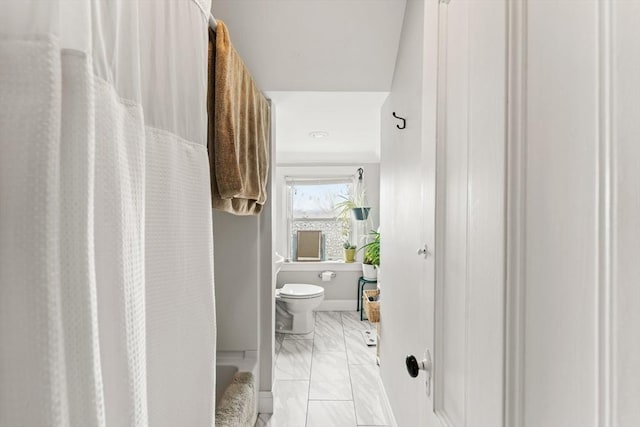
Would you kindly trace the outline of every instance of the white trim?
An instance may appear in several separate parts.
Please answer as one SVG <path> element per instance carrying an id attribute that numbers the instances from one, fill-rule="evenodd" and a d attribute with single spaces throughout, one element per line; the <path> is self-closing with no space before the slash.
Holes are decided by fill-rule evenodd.
<path id="1" fill-rule="evenodd" d="M 320 305 L 315 311 L 356 311 L 357 305 L 357 299 L 350 299 L 348 300 L 324 300 Z"/>
<path id="2" fill-rule="evenodd" d="M 267 185 L 269 197 L 260 216 L 259 223 L 260 271 L 259 298 L 259 316 L 260 322 L 258 330 L 259 334 L 259 371 L 258 392 L 266 390 L 270 392 L 273 388 L 275 361 L 275 293 L 277 272 L 273 259 L 275 254 L 274 235 L 274 225 L 276 212 L 274 175 L 275 141 L 275 119 L 276 111 L 270 99 L 268 101 L 271 111 L 271 132 L 269 136 L 271 160 L 269 170 Z"/>
<path id="3" fill-rule="evenodd" d="M 255 376 L 257 371 L 258 361 L 258 351 L 254 350 L 248 350 L 244 351 L 220 351 L 216 352 L 216 365 L 231 366 L 236 366 L 240 371 L 253 372 Z"/>
<path id="4" fill-rule="evenodd" d="M 277 157 L 277 167 L 284 166 L 307 164 L 314 166 L 323 165 L 334 166 L 337 164 L 341 165 L 363 163 L 380 164 L 380 157 L 379 153 L 371 150 L 362 151 L 336 152 L 327 153 L 323 152 L 306 152 L 288 151 L 279 151 Z"/>
<path id="5" fill-rule="evenodd" d="M 382 390 L 383 404 L 384 408 L 387 415 L 390 427 L 399 427 L 396 420 L 385 388 L 382 380 L 379 381 L 380 387 L 381 392 Z"/>
<path id="6" fill-rule="evenodd" d="M 256 350 L 246 350 L 243 352 L 245 360 L 246 359 L 253 360 L 258 360 L 259 352 Z"/>
<path id="7" fill-rule="evenodd" d="M 274 403 L 273 391 L 260 391 L 258 395 L 258 413 L 271 414 L 273 413 Z"/>
<path id="8" fill-rule="evenodd" d="M 362 264 L 359 262 L 350 263 L 338 262 L 332 262 L 329 261 L 325 262 L 286 262 L 282 264 L 280 271 L 285 272 L 311 272 L 315 271 L 320 272 L 328 270 L 333 271 L 362 271 Z"/>
<path id="9" fill-rule="evenodd" d="M 508 2 L 507 99 L 507 129 L 506 178 L 507 182 L 506 199 L 506 247 L 505 344 L 505 385 L 504 396 L 505 404 L 504 425 L 511 427 L 522 427 L 524 423 L 525 337 L 526 332 L 525 315 L 526 280 L 525 272 L 526 260 L 526 146 L 527 124 L 526 120 L 527 78 L 526 60 L 527 54 L 527 0 L 520 2 Z"/>
<path id="10" fill-rule="evenodd" d="M 364 167 L 364 165 L 354 164 L 355 165 L 325 166 L 306 165 L 304 166 L 277 166 L 276 175 L 279 181 L 287 176 L 306 177 L 324 177 L 347 176 L 356 176 L 358 167 Z"/>
<path id="11" fill-rule="evenodd" d="M 447 68 L 447 38 L 448 8 L 446 4 L 438 3 L 438 39 L 436 120 L 436 164 L 435 173 L 436 177 L 435 212 L 435 254 L 445 254 L 444 241 L 444 231 L 446 227 L 446 199 L 445 195 L 446 181 L 446 135 Z M 437 418 L 442 422 L 442 394 L 440 384 L 444 384 L 443 377 L 443 369 L 437 368 L 444 356 L 443 349 L 440 343 L 444 342 L 443 313 L 441 309 L 444 305 L 443 297 L 444 265 L 444 255 L 435 255 L 434 265 L 433 342 L 433 359 L 435 367 L 431 384 L 431 409 Z"/>
<path id="12" fill-rule="evenodd" d="M 599 261 L 598 270 L 599 293 L 598 298 L 598 350 L 596 355 L 598 362 L 598 427 L 609 427 L 614 426 L 613 413 L 614 403 L 612 393 L 612 382 L 614 377 L 612 367 L 613 354 L 612 343 L 612 316 L 613 312 L 612 299 L 612 263 L 613 259 L 612 230 L 613 225 L 612 220 L 613 199 L 612 194 L 613 161 L 612 150 L 612 52 L 611 1 L 600 1 L 598 13 L 598 89 L 599 105 L 598 118 L 599 159 L 598 170 L 598 207 L 598 257 Z"/>

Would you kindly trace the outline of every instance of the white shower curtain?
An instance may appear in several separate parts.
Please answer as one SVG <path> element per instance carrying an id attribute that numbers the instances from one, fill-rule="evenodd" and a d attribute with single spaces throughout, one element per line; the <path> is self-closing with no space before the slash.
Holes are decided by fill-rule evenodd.
<path id="1" fill-rule="evenodd" d="M 207 12 L 211 4 L 205 0 L 1 0 L 0 10 L 0 427 L 90 426 L 142 426 L 193 427 L 214 425 L 215 325 L 212 234 L 206 135 Z"/>

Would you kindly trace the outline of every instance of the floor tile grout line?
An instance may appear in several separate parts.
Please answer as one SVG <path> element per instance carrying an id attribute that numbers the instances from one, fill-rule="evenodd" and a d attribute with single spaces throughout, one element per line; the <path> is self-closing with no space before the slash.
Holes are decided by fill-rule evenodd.
<path id="1" fill-rule="evenodd" d="M 313 327 L 314 325 L 313 332 L 314 330 L 311 348 L 311 357 L 309 373 L 309 384 L 307 396 L 307 400 L 305 418 L 305 427 L 309 426 L 308 425 L 309 419 L 309 407 L 312 375 L 313 363 L 313 356 L 315 348 L 315 340 L 316 334 L 315 334 L 317 315 L 316 317 L 316 312 L 313 312 Z"/>
<path id="2" fill-rule="evenodd" d="M 354 418 L 356 426 L 358 425 L 357 413 L 356 411 L 355 394 L 353 380 L 351 372 L 351 365 L 349 362 L 349 356 L 347 351 L 347 347 L 344 318 L 341 312 L 340 317 L 343 330 L 343 334 L 345 349 L 345 355 L 347 362 L 347 367 L 349 374 L 349 378 L 351 389 L 353 408 Z"/>

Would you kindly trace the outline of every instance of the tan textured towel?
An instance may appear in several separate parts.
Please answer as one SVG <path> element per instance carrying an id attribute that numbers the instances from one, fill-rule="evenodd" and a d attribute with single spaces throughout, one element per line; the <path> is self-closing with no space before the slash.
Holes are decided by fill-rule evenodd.
<path id="1" fill-rule="evenodd" d="M 239 215 L 255 215 L 260 213 L 267 197 L 267 183 L 269 160 L 270 115 L 268 102 L 258 89 L 239 55 L 231 44 L 226 26 L 219 19 L 216 32 L 209 30 L 209 64 L 207 108 L 208 112 L 208 147 L 210 160 L 212 201 L 213 208 Z"/>

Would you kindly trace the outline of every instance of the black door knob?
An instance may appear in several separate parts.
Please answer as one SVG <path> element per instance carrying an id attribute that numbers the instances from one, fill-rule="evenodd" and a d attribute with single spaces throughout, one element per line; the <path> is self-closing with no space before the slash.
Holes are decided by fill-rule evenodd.
<path id="1" fill-rule="evenodd" d="M 414 378 L 418 376 L 419 375 L 420 367 L 418 362 L 415 356 L 411 355 L 410 355 L 406 357 L 406 364 L 407 370 L 410 376 Z"/>

